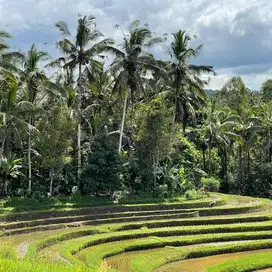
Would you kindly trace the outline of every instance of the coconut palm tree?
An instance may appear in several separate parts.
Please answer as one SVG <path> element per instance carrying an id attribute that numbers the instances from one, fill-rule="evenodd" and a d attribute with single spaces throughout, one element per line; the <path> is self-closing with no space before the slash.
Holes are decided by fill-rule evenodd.
<path id="1" fill-rule="evenodd" d="M 74 71 L 77 69 L 78 76 L 77 85 L 77 121 L 78 125 L 77 130 L 78 135 L 77 137 L 78 159 L 78 179 L 80 176 L 82 167 L 81 152 L 81 109 L 84 81 L 86 80 L 93 81 L 97 72 L 99 72 L 101 68 L 101 64 L 98 58 L 103 58 L 102 52 L 110 49 L 114 42 L 110 39 L 100 39 L 104 36 L 96 27 L 95 18 L 91 16 L 79 16 L 78 21 L 76 36 L 72 37 L 67 24 L 62 21 L 56 23 L 56 26 L 62 35 L 63 39 L 57 42 L 57 46 L 63 55 L 64 54 L 66 63 L 63 67 L 69 67 L 69 71 Z"/>
<path id="2" fill-rule="evenodd" d="M 140 92 L 144 92 L 143 72 L 158 70 L 159 69 L 153 56 L 148 50 L 157 44 L 163 41 L 163 39 L 159 37 L 154 37 L 150 29 L 146 26 L 140 26 L 140 22 L 137 20 L 132 22 L 129 28 L 129 32 L 125 33 L 122 29 L 123 35 L 123 41 L 120 49 L 110 50 L 117 56 L 111 66 L 112 69 L 119 72 L 113 91 L 119 91 L 122 95 L 124 100 L 122 117 L 120 129 L 120 133 L 118 151 L 121 152 L 123 135 L 127 104 L 128 104 L 128 99 L 134 97 L 136 91 Z"/>
<path id="3" fill-rule="evenodd" d="M 47 61 L 50 58 L 47 52 L 40 51 L 36 48 L 35 44 L 33 44 L 28 52 L 24 54 L 18 53 L 15 59 L 13 58 L 14 64 L 12 68 L 15 72 L 18 75 L 21 87 L 24 91 L 24 96 L 22 99 L 24 102 L 24 108 L 28 110 L 28 122 L 29 126 L 28 135 L 27 162 L 28 160 L 28 189 L 29 193 L 31 192 L 32 182 L 32 162 L 31 153 L 33 152 L 32 147 L 32 133 L 34 126 L 34 114 L 38 111 L 38 107 L 45 97 L 45 94 L 42 88 L 41 89 L 43 83 L 48 80 L 43 68 L 43 62 Z"/>
<path id="4" fill-rule="evenodd" d="M 22 140 L 21 133 L 22 131 L 32 129 L 32 126 L 26 122 L 23 117 L 27 111 L 27 107 L 24 103 L 25 101 L 21 100 L 23 91 L 18 80 L 15 75 L 10 72 L 5 71 L 2 75 L 1 85 L 2 93 L 0 101 L 0 141 L 1 145 L 0 150 L 0 167 L 4 173 L 6 178 L 4 186 L 6 195 L 8 191 L 9 176 L 12 176 L 12 172 L 20 167 L 16 164 L 22 159 L 15 159 L 14 155 L 12 152 L 14 148 L 22 148 Z"/>
<path id="5" fill-rule="evenodd" d="M 238 125 L 239 120 L 240 120 L 239 116 L 232 115 L 230 111 L 226 109 L 216 109 L 215 101 L 212 101 L 208 108 L 207 113 L 207 117 L 204 124 L 202 128 L 202 134 L 204 137 L 204 141 L 208 148 L 208 173 L 211 174 L 211 152 L 213 147 L 217 147 L 221 153 L 222 169 L 223 177 L 227 172 L 227 154 L 230 150 L 231 145 L 232 141 L 241 142 L 242 140 L 238 134 L 235 131 Z"/>
<path id="6" fill-rule="evenodd" d="M 201 101 L 205 98 L 206 94 L 205 95 L 204 87 L 207 82 L 201 78 L 202 73 L 214 73 L 213 67 L 205 65 L 195 65 L 190 63 L 190 59 L 199 55 L 203 46 L 201 44 L 195 48 L 190 48 L 189 45 L 191 38 L 185 31 L 180 30 L 173 34 L 173 40 L 170 45 L 169 52 L 171 59 L 170 61 L 166 63 L 166 69 L 170 75 L 169 79 L 170 95 L 174 107 L 173 116 L 173 127 L 176 120 L 180 120 L 181 122 L 185 122 L 188 109 L 193 109 L 197 100 Z"/>
<path id="7" fill-rule="evenodd" d="M 1 135 L 0 140 L 1 144 L 0 153 L 0 167 L 2 162 L 3 158 L 7 158 L 11 154 L 13 143 L 16 143 L 21 146 L 21 142 L 20 135 L 18 128 L 18 118 L 16 118 L 16 107 L 18 102 L 17 97 L 17 93 L 20 90 L 18 82 L 15 76 L 11 72 L 6 72 L 3 76 L 2 74 L 1 87 L 0 112 L 0 127 Z"/>
<path id="8" fill-rule="evenodd" d="M 259 125 L 260 136 L 261 135 L 263 139 L 263 143 L 264 151 L 266 155 L 266 160 L 264 161 L 271 163 L 272 159 L 272 138 L 271 140 L 272 132 L 272 106 L 270 101 L 269 103 L 265 104 L 258 105 L 256 108 L 256 113 L 255 124 Z"/>

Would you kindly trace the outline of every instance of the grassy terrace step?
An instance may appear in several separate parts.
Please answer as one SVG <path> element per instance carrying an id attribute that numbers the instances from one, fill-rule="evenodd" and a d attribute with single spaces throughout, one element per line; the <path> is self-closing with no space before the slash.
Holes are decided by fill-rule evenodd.
<path id="1" fill-rule="evenodd" d="M 101 214 L 87 215 L 79 216 L 59 217 L 55 218 L 41 219 L 30 221 L 13 222 L 11 223 L 9 222 L 4 224 L 0 224 L 0 230 L 3 230 L 19 228 L 39 226 L 46 225 L 58 224 L 63 223 L 68 223 L 86 221 L 96 220 L 103 219 L 111 219 L 118 218 L 116 219 L 125 218 L 133 218 L 131 217 L 140 218 L 158 216 L 159 219 L 162 216 L 179 215 L 178 218 L 196 217 L 199 215 L 198 211 L 191 210 L 177 209 L 171 210 L 160 210 L 156 211 L 138 212 L 111 213 Z"/>
<path id="2" fill-rule="evenodd" d="M 105 245 L 91 246 L 92 241 L 88 241 L 83 245 L 75 244 L 65 244 L 65 247 L 60 248 L 62 256 L 71 262 L 77 264 L 81 263 L 80 259 L 82 260 L 86 260 L 87 265 L 94 269 L 98 268 L 104 258 L 117 255 L 126 252 L 138 251 L 143 250 L 162 248 L 168 246 L 180 247 L 184 246 L 218 242 L 237 241 L 272 239 L 272 231 L 268 232 L 262 232 L 256 233 L 252 232 L 242 233 L 233 233 L 215 234 L 181 237 L 170 237 L 164 238 L 154 237 L 150 237 L 137 240 L 128 240 L 121 243 L 119 242 L 113 242 Z M 270 246 L 272 245 L 272 241 L 270 241 Z M 219 247 L 217 251 L 221 251 Z M 196 254 L 195 257 L 199 257 Z M 193 255 L 190 255 L 191 258 Z"/>
<path id="3" fill-rule="evenodd" d="M 86 221 L 84 221 L 60 224 L 44 225 L 39 226 L 31 228 L 32 227 L 26 228 L 12 229 L 8 231 L 2 233 L 2 236 L 6 236 L 18 234 L 28 233 L 37 231 L 50 230 L 71 227 L 76 227 L 92 225 L 113 224 L 113 223 L 130 222 L 145 221 L 152 220 L 158 220 L 169 219 L 167 220 L 179 218 L 197 217 L 198 216 L 198 212 L 192 212 L 190 213 L 175 214 L 165 215 L 157 215 L 147 216 L 127 217 L 123 218 L 123 217 L 111 219 L 112 218 L 106 219 L 101 219 Z"/>
<path id="4" fill-rule="evenodd" d="M 244 223 L 249 222 L 263 222 L 272 220 L 272 215 L 254 215 L 250 216 L 246 215 L 238 215 L 240 216 L 228 217 L 217 217 L 209 218 L 205 217 L 196 219 L 172 220 L 171 221 L 167 220 L 147 222 L 143 222 L 132 224 L 133 223 L 125 224 L 124 224 L 118 227 L 118 230 L 134 230 L 139 229 L 144 227 L 149 228 L 160 228 L 164 227 L 185 226 L 207 225 L 226 224 Z"/>
<path id="5" fill-rule="evenodd" d="M 33 220 L 60 217 L 73 216 L 101 214 L 114 213 L 132 212 L 157 211 L 162 210 L 185 209 L 193 209 L 207 207 L 211 201 L 211 199 L 207 200 L 187 201 L 183 203 L 154 204 L 136 205 L 126 205 L 106 206 L 100 207 L 80 208 L 76 209 L 68 208 L 65 210 L 41 211 L 34 211 L 26 213 L 18 213 L 0 216 L 0 222 L 23 221 L 29 221 Z M 226 204 L 226 196 L 221 196 L 215 195 L 214 199 L 216 199 L 216 206 L 220 206 Z"/>
<path id="6" fill-rule="evenodd" d="M 92 272 L 99 267 L 103 259 L 109 256 L 113 256 L 122 253 L 126 256 L 126 252 L 136 256 L 137 262 L 144 259 L 145 253 L 152 254 L 158 254 L 153 263 L 159 265 L 165 263 L 165 258 L 169 255 L 167 250 L 178 252 L 184 257 L 193 257 L 186 254 L 185 248 L 195 249 L 201 244 L 215 244 L 219 251 L 225 245 L 230 242 L 243 244 L 254 243 L 249 241 L 264 239 L 262 246 L 272 243 L 272 224 L 271 203 L 267 200 L 236 196 L 226 196 L 217 194 L 210 198 L 195 201 L 176 203 L 149 204 L 131 205 L 123 205 L 82 208 L 63 208 L 38 212 L 22 213 L 0 216 L 0 231 L 2 228 L 2 236 L 16 235 L 11 237 L 1 237 L 0 241 L 9 244 L 20 253 L 19 257 L 32 261 L 37 257 L 36 261 L 42 260 L 47 262 L 66 263 L 84 266 L 83 261 L 91 266 Z M 140 267 L 132 272 L 144 272 L 153 270 L 144 270 L 145 264 L 141 263 Z M 212 198 L 216 200 L 216 207 L 207 207 Z M 142 256 L 138 256 L 136 252 L 141 252 Z M 157 252 L 164 252 L 162 256 Z M 164 262 L 157 262 L 164 258 Z M 34 235 L 26 234 L 36 232 Z M 5 256 L 0 251 L 0 256 Z M 146 262 L 150 262 L 149 258 Z"/>
<path id="7" fill-rule="evenodd" d="M 247 206 L 233 207 L 224 206 L 220 208 L 199 208 L 198 210 L 186 209 L 157 210 L 153 211 L 144 211 L 116 213 L 109 213 L 95 214 L 79 216 L 57 217 L 42 219 L 32 220 L 20 222 L 14 222 L 10 223 L 0 224 L 0 230 L 27 227 L 42 226 L 42 225 L 77 222 L 81 221 L 102 220 L 106 219 L 111 220 L 111 223 L 115 223 L 114 218 L 123 222 L 127 221 L 123 218 L 129 217 L 128 218 L 136 217 L 144 219 L 144 216 L 152 217 L 154 218 L 156 214 L 158 219 L 162 219 L 163 214 L 166 218 L 172 214 L 179 214 L 180 216 L 177 215 L 177 218 L 182 217 L 180 218 L 195 217 L 198 215 L 204 216 L 232 214 L 236 214 L 248 212 L 260 211 L 265 208 L 265 203 L 259 203 L 261 204 Z M 130 221 L 139 221 L 134 219 Z"/>
<path id="8" fill-rule="evenodd" d="M 0 199 L 0 212 L 7 215 L 10 214 L 27 212 L 36 211 L 58 211 L 67 209 L 76 209 L 94 207 L 117 206 L 132 205 L 146 205 L 169 204 L 179 203 L 206 202 L 211 201 L 215 199 L 219 200 L 223 198 L 227 200 L 230 196 L 217 193 L 211 193 L 208 195 L 203 195 L 198 199 L 188 201 L 184 196 L 180 196 L 167 198 L 154 197 L 139 195 L 141 196 L 134 195 L 120 200 L 119 203 L 115 203 L 114 199 L 110 197 L 100 197 L 87 195 L 83 196 L 71 196 L 44 198 L 20 198 L 16 197 L 14 198 Z"/>
<path id="9" fill-rule="evenodd" d="M 32 225 L 31 221 L 16 223 L 7 224 L 1 226 L 3 230 L 1 235 L 7 236 L 12 235 L 34 232 L 66 228 L 69 227 L 76 227 L 92 225 L 109 224 L 119 223 L 123 222 L 124 224 L 119 224 L 119 230 L 140 229 L 138 228 L 146 227 L 150 228 L 180 226 L 192 225 L 211 224 L 223 224 L 227 223 L 231 224 L 241 222 L 239 223 L 248 222 L 267 221 L 272 219 L 272 215 L 239 215 L 224 217 L 223 218 L 219 216 L 214 218 L 205 217 L 196 219 L 188 218 L 188 214 L 185 214 L 182 219 L 175 219 L 175 217 L 179 217 L 182 215 L 170 215 L 172 214 L 164 216 L 160 217 L 160 216 L 155 217 L 149 216 L 147 221 L 145 217 L 132 217 L 109 219 L 101 219 L 97 220 L 85 221 L 75 223 L 71 222 L 72 223 L 66 223 L 46 225 L 40 225 L 33 227 L 27 227 L 15 229 L 12 229 L 17 226 L 25 226 L 30 223 Z M 193 211 L 190 217 L 198 216 Z M 136 221 L 144 221 L 139 223 L 132 223 Z M 126 222 L 131 222 L 127 224 L 125 224 Z M 37 223 L 34 221 L 34 225 Z"/>
<path id="10" fill-rule="evenodd" d="M 6 259 L 0 259 L 0 272 L 73 272 L 77 271 L 82 272 L 94 272 L 86 268 L 82 268 L 79 270 L 72 267 L 61 265 L 57 265 L 50 263 L 46 264 L 44 263 L 30 262 L 14 260 Z"/>
<path id="11" fill-rule="evenodd" d="M 118 230 L 127 230 L 138 229 L 143 227 L 154 228 L 162 227 L 183 226 L 191 225 L 214 224 L 224 224 L 228 223 L 231 224 L 236 223 L 266 221 L 272 220 L 272 216 L 268 215 L 237 216 L 233 217 L 226 217 L 206 218 L 190 219 L 187 217 L 193 217 L 197 216 L 197 212 L 190 212 L 192 213 L 163 215 L 162 216 L 134 217 L 117 218 L 111 219 L 112 218 L 77 222 L 66 223 L 58 224 L 44 225 L 40 225 L 33 227 L 28 227 L 15 229 L 11 229 L 17 225 L 15 224 L 5 225 L 1 227 L 7 230 L 2 232 L 1 236 L 7 236 L 19 234 L 50 230 L 66 228 L 71 227 L 80 227 L 84 226 L 93 225 L 114 224 L 123 222 L 124 224 L 119 224 Z M 24 223 L 18 223 L 18 226 L 26 224 Z M 142 221 L 142 222 L 132 224 L 136 221 Z M 181 219 L 175 219 L 177 218 L 183 218 Z M 131 222 L 126 224 L 126 222 Z"/>
<path id="12" fill-rule="evenodd" d="M 108 227 L 90 228 L 82 229 L 74 231 L 66 232 L 66 233 L 54 236 L 34 242 L 30 247 L 28 255 L 32 257 L 34 256 L 36 252 L 49 246 L 51 246 L 62 241 L 66 241 L 71 239 L 75 239 L 72 243 L 79 241 L 84 242 L 91 237 L 84 237 L 102 232 L 106 232 L 106 233 L 95 236 L 92 237 L 92 242 L 96 244 L 112 242 L 113 241 L 120 241 L 128 239 L 146 238 L 150 236 L 165 237 L 170 236 L 193 235 L 223 233 L 245 232 L 254 231 L 272 231 L 272 222 L 267 222 L 263 223 L 259 222 L 254 224 L 250 223 L 228 225 L 230 224 L 222 225 L 218 225 L 196 226 L 193 228 L 189 226 L 183 227 L 151 229 L 145 229 L 130 231 L 112 232 L 108 233 L 109 231 Z"/>
<path id="13" fill-rule="evenodd" d="M 272 267 L 272 252 L 265 252 L 267 253 L 252 254 L 249 256 L 229 261 L 221 263 L 207 269 L 206 272 L 248 272 L 255 271 L 258 269 L 263 269 Z"/>
<path id="14" fill-rule="evenodd" d="M 186 259 L 198 258 L 228 253 L 244 252 L 249 251 L 266 249 L 270 249 L 272 246 L 272 241 L 264 240 L 260 241 L 249 242 L 245 242 L 242 244 L 225 245 L 217 246 L 202 246 L 198 248 L 195 248 L 191 250 L 185 250 L 182 248 L 173 248 L 169 249 L 168 253 L 164 252 L 165 256 L 161 256 L 161 253 L 150 254 L 149 258 L 152 258 L 153 262 L 149 263 L 149 261 L 145 267 L 143 262 L 144 258 L 141 260 L 137 260 L 135 266 L 138 267 L 133 271 L 142 272 L 153 272 L 160 271 L 159 267 L 163 267 L 167 268 L 169 266 L 163 266 L 172 262 L 180 261 Z M 143 266 L 143 270 L 138 270 L 137 268 Z M 222 270 L 215 270 L 218 272 L 222 272 Z M 233 270 L 232 272 L 237 272 L 237 270 Z M 216 271 L 207 271 L 210 272 L 214 272 Z M 223 271 L 226 272 L 231 272 L 229 271 Z"/>
<path id="15" fill-rule="evenodd" d="M 240 252 L 246 252 L 254 250 L 269 250 L 272 244 L 272 240 L 260 240 L 258 241 L 242 241 L 231 244 L 227 242 L 223 244 L 223 243 L 202 244 L 190 246 L 182 247 L 167 247 L 160 249 L 156 249 L 144 251 L 139 251 L 139 254 L 136 252 L 125 253 L 111 257 L 105 260 L 107 264 L 111 264 L 113 258 L 114 260 L 114 267 L 118 266 L 120 268 L 119 272 L 154 272 L 171 271 L 172 266 L 171 263 L 175 263 L 187 259 L 198 258 L 217 255 L 218 254 L 228 254 Z M 122 262 L 126 262 L 125 264 Z"/>

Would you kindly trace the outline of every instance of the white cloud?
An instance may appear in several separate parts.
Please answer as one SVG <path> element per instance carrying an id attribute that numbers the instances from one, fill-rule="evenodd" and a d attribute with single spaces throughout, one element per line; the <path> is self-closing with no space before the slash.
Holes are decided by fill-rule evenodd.
<path id="1" fill-rule="evenodd" d="M 107 35 L 120 41 L 120 32 L 112 27 L 116 24 L 121 24 L 124 28 L 134 19 L 139 18 L 143 23 L 148 22 L 151 28 L 158 34 L 171 33 L 179 29 L 186 29 L 192 34 L 198 34 L 199 42 L 204 44 L 203 54 L 198 58 L 197 63 L 214 65 L 219 76 L 212 78 L 210 86 L 218 89 L 229 77 L 240 74 L 251 89 L 258 89 L 262 81 L 271 75 L 272 59 L 272 2 L 265 0 L 190 0 L 138 0 L 79 0 L 0 0 L 0 27 L 8 30 L 14 34 L 16 45 L 25 50 L 34 41 L 44 48 L 48 48 L 51 54 L 56 54 L 54 47 L 54 41 L 59 37 L 54 28 L 54 23 L 60 20 L 66 21 L 75 30 L 77 13 L 94 15 L 97 19 L 98 27 Z M 46 46 L 42 46 L 45 41 L 51 42 Z M 159 54 L 164 57 L 164 52 L 160 49 Z"/>

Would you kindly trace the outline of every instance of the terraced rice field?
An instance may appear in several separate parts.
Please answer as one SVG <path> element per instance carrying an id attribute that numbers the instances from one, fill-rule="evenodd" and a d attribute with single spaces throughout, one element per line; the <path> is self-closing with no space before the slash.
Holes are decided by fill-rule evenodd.
<path id="1" fill-rule="evenodd" d="M 234 264 L 244 270 L 239 271 L 252 271 L 266 269 L 272 266 L 270 262 L 272 255 L 272 203 L 268 200 L 237 196 L 228 196 L 214 193 L 209 199 L 166 204 L 127 205 L 100 207 L 79 208 L 64 210 L 39 211 L 26 213 L 20 213 L 0 216 L 0 271 L 54 271 L 58 272 L 81 271 L 101 272 L 105 271 L 134 272 L 166 272 L 183 271 L 205 272 L 203 271 L 221 272 L 223 267 L 230 269 Z M 252 256 L 251 260 L 256 260 L 249 269 L 245 266 L 250 264 L 246 258 Z M 212 199 L 217 203 L 214 207 L 208 207 Z M 233 270 L 223 270 L 227 271 L 238 271 L 237 267 Z M 226 262 L 222 267 L 221 262 Z"/>

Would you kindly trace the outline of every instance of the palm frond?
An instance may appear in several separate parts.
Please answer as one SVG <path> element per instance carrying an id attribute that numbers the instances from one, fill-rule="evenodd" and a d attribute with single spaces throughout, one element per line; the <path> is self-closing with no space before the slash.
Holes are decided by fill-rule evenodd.
<path id="1" fill-rule="evenodd" d="M 215 70 L 214 72 L 213 66 L 199 65 L 194 65 L 190 64 L 189 67 L 189 69 L 198 74 L 198 75 L 202 73 L 213 73 L 215 76 Z"/>
<path id="2" fill-rule="evenodd" d="M 62 36 L 67 37 L 67 36 L 71 36 L 67 23 L 63 21 L 60 21 L 55 24 L 55 25 L 62 34 Z"/>
<path id="3" fill-rule="evenodd" d="M 77 52 L 77 48 L 76 47 L 70 40 L 66 39 L 59 41 L 56 43 L 57 48 L 64 54 L 65 54 L 69 55 Z"/>

